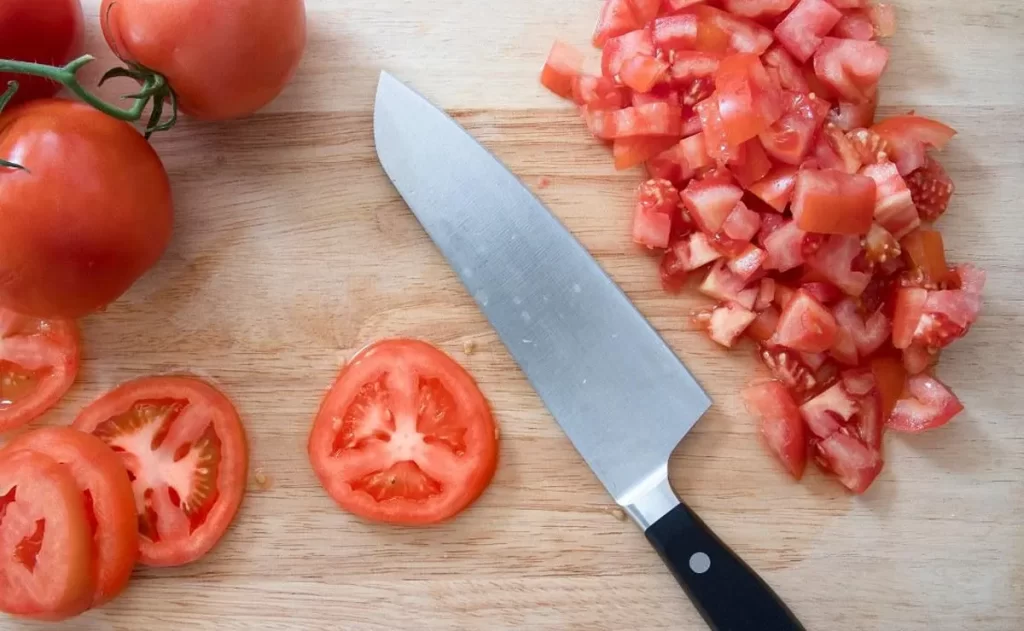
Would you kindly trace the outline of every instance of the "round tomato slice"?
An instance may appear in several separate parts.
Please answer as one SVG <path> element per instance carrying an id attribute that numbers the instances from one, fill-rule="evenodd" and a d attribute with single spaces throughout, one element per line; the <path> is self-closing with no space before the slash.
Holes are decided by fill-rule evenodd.
<path id="1" fill-rule="evenodd" d="M 185 377 L 149 377 L 127 383 L 108 393 L 82 411 L 74 423 L 74 428 L 96 435 L 121 455 L 132 482 L 140 539 L 140 563 L 152 566 L 177 566 L 197 560 L 211 550 L 224 534 L 238 511 L 246 485 L 248 460 L 246 437 L 239 417 L 231 402 L 215 388 L 197 379 Z"/>
<path id="2" fill-rule="evenodd" d="M 23 316 L 0 306 L 0 432 L 7 431 L 31 422 L 56 404 L 72 385 L 77 375 L 79 363 L 79 349 L 77 329 L 73 320 L 44 320 Z"/>
<path id="3" fill-rule="evenodd" d="M 119 594 L 127 584 L 138 556 L 138 529 L 131 484 L 120 458 L 102 441 L 91 435 L 66 427 L 47 427 L 20 435 L 5 448 L 5 452 L 30 451 L 45 455 L 65 466 L 70 473 L 83 497 L 87 520 L 91 529 L 95 586 L 92 607 L 101 606 Z"/>
<path id="4" fill-rule="evenodd" d="M 498 452 L 496 428 L 488 403 L 471 376 L 458 363 L 428 343 L 412 340 L 383 340 L 361 351 L 343 370 L 323 402 L 314 423 L 309 442 L 309 454 L 312 465 L 327 493 L 343 508 L 367 519 L 408 525 L 436 523 L 456 515 L 479 497 L 495 473 Z"/>
<path id="5" fill-rule="evenodd" d="M 83 612 L 91 603 L 94 591 L 92 579 L 91 544 L 82 495 L 70 473 L 59 462 L 41 454 L 25 451 L 5 451 L 0 457 L 0 611 L 15 615 L 51 620 L 66 618 Z"/>

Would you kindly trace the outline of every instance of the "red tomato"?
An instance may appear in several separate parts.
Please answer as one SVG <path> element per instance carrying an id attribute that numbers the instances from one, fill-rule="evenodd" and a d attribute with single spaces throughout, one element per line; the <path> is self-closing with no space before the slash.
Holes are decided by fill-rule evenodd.
<path id="1" fill-rule="evenodd" d="M 874 214 L 875 220 L 898 240 L 902 238 L 920 226 L 921 221 L 912 199 L 912 194 L 895 165 L 887 161 L 869 164 L 861 170 L 861 174 L 874 180 L 876 184 L 876 194 Z"/>
<path id="2" fill-rule="evenodd" d="M 898 360 L 890 356 L 881 356 L 871 359 L 870 366 L 881 395 L 881 406 L 882 419 L 888 419 L 893 409 L 903 393 L 907 377 L 907 373 L 902 363 Z"/>
<path id="3" fill-rule="evenodd" d="M 873 26 L 875 37 L 883 38 L 890 37 L 896 33 L 896 22 L 895 11 L 892 5 L 880 3 L 876 4 L 869 4 L 865 10 Z"/>
<path id="4" fill-rule="evenodd" d="M 629 93 L 627 89 L 620 86 L 611 78 L 588 75 L 579 75 L 573 79 L 572 88 L 572 98 L 578 105 L 585 106 L 591 111 L 610 110 L 621 109 L 629 105 Z"/>
<path id="5" fill-rule="evenodd" d="M 783 95 L 784 111 L 780 118 L 759 136 L 763 146 L 769 156 L 780 162 L 796 166 L 803 162 L 811 148 L 815 135 L 827 116 L 829 109 L 828 103 L 815 97 L 813 93 L 809 95 L 786 91 Z"/>
<path id="6" fill-rule="evenodd" d="M 696 46 L 698 31 L 698 23 L 697 18 L 693 13 L 660 17 L 655 20 L 652 27 L 652 35 L 654 43 L 657 49 L 666 53 L 672 51 L 690 51 Z"/>
<path id="7" fill-rule="evenodd" d="M 838 38 L 845 38 L 866 41 L 874 40 L 875 34 L 874 27 L 871 20 L 866 13 L 858 11 L 852 11 L 844 14 L 830 34 Z"/>
<path id="8" fill-rule="evenodd" d="M 734 302 L 725 302 L 711 309 L 700 312 L 694 316 L 694 320 L 698 327 L 706 329 L 711 340 L 727 348 L 731 348 L 737 340 L 751 324 L 756 317 L 755 313 Z"/>
<path id="9" fill-rule="evenodd" d="M 409 340 L 384 340 L 367 347 L 347 364 L 321 405 L 309 439 L 309 455 L 315 471 L 326 491 L 341 507 L 367 519 L 408 525 L 436 523 L 452 517 L 473 503 L 489 484 L 495 471 L 498 454 L 497 431 L 489 405 L 471 376 L 451 358 L 425 342 Z"/>
<path id="10" fill-rule="evenodd" d="M 721 162 L 727 161 L 733 158 L 736 148 L 728 143 L 725 127 L 719 109 L 718 99 L 713 96 L 697 104 L 695 109 L 700 118 L 707 152 L 710 157 Z"/>
<path id="11" fill-rule="evenodd" d="M 638 55 L 625 60 L 620 68 L 619 73 L 620 80 L 628 87 L 642 94 L 650 92 L 664 77 L 669 68 L 669 64 L 654 57 L 643 55 Z"/>
<path id="12" fill-rule="evenodd" d="M 80 356 L 77 327 L 71 320 L 41 320 L 20 315 L 0 307 L 0 433 L 25 425 L 41 415 L 56 404 L 74 383 L 78 370 Z"/>
<path id="13" fill-rule="evenodd" d="M 759 384 L 753 385 L 743 390 L 742 395 L 748 412 L 759 420 L 760 430 L 768 446 L 792 476 L 799 481 L 802 477 L 806 466 L 806 441 L 804 424 L 796 404 L 786 387 L 778 381 L 769 381 Z"/>
<path id="14" fill-rule="evenodd" d="M 722 60 L 715 74 L 715 81 L 719 115 L 724 129 L 726 142 L 730 145 L 737 146 L 757 136 L 782 115 L 782 105 L 780 92 L 772 83 L 757 55 L 746 53 L 728 56 Z"/>
<path id="15" fill-rule="evenodd" d="M 874 42 L 825 37 L 814 54 L 814 69 L 817 76 L 845 100 L 855 103 L 868 103 L 874 98 L 879 80 L 888 62 L 889 53 L 885 48 Z"/>
<path id="16" fill-rule="evenodd" d="M 887 422 L 887 426 L 895 431 L 906 433 L 919 433 L 945 425 L 964 409 L 958 398 L 943 384 L 935 378 L 924 375 L 917 375 L 909 378 L 906 385 L 905 396 L 896 402 L 895 406 Z"/>
<path id="17" fill-rule="evenodd" d="M 593 111 L 585 111 L 585 117 L 589 128 L 596 137 L 603 139 L 631 138 L 641 136 L 672 136 L 679 138 L 681 131 L 681 113 L 679 108 L 663 102 L 658 102 L 619 110 Z"/>
<path id="18" fill-rule="evenodd" d="M 869 447 L 856 438 L 837 432 L 817 444 L 819 462 L 836 475 L 839 481 L 853 493 L 860 494 L 867 490 L 880 473 L 884 463 L 878 451 Z"/>
<path id="19" fill-rule="evenodd" d="M 926 157 L 925 148 L 943 149 L 956 133 L 953 129 L 937 121 L 914 115 L 889 117 L 878 123 L 871 129 L 887 142 L 889 154 L 897 166 L 901 175 L 906 176 L 925 165 Z"/>
<path id="20" fill-rule="evenodd" d="M 906 183 L 911 193 L 914 204 L 922 220 L 932 222 L 936 221 L 946 210 L 955 188 L 951 179 L 939 163 L 930 157 L 926 157 L 924 165 L 907 176 Z"/>
<path id="21" fill-rule="evenodd" d="M 763 244 L 768 254 L 768 259 L 764 264 L 765 269 L 772 269 L 785 272 L 802 265 L 810 254 L 819 246 L 822 237 L 809 235 L 798 228 L 795 221 L 788 220 L 763 238 Z"/>
<path id="22" fill-rule="evenodd" d="M 798 168 L 786 165 L 780 165 L 774 167 L 766 176 L 749 186 L 747 190 L 767 204 L 773 209 L 782 213 L 791 201 Z"/>
<path id="23" fill-rule="evenodd" d="M 727 217 L 721 228 L 722 233 L 730 239 L 741 241 L 745 244 L 750 242 L 759 231 L 761 227 L 761 218 L 758 213 L 749 209 L 743 202 L 739 201 Z M 746 245 L 743 250 L 746 251 Z"/>
<path id="24" fill-rule="evenodd" d="M 712 52 L 728 53 L 727 52 L 762 54 L 773 42 L 772 32 L 751 20 L 736 16 L 726 12 L 704 4 L 697 4 L 688 10 L 697 16 L 699 25 L 698 32 L 697 49 Z"/>
<path id="25" fill-rule="evenodd" d="M 836 341 L 837 333 L 837 323 L 832 314 L 819 302 L 803 291 L 798 291 L 782 311 L 779 324 L 773 342 L 793 350 L 810 353 L 824 352 L 830 349 Z"/>
<path id="26" fill-rule="evenodd" d="M 863 243 L 865 255 L 869 267 L 880 269 L 887 265 L 892 261 L 900 262 L 899 256 L 901 252 L 900 246 L 891 233 L 877 223 L 873 223 L 867 235 L 863 237 Z"/>
<path id="27" fill-rule="evenodd" d="M 643 27 L 646 22 L 641 22 L 635 11 L 632 0 L 606 0 L 602 7 L 593 37 L 594 46 L 600 48 L 604 47 L 609 39 Z"/>
<path id="28" fill-rule="evenodd" d="M 945 255 L 943 240 L 941 234 L 937 231 L 922 228 L 914 231 L 905 237 L 900 243 L 903 255 L 912 269 L 918 271 L 922 274 L 924 282 L 937 285 L 946 282 L 951 274 Z"/>
<path id="29" fill-rule="evenodd" d="M 808 269 L 841 289 L 849 296 L 858 297 L 864 292 L 871 280 L 871 274 L 866 272 L 859 264 L 863 257 L 864 250 L 860 238 L 850 235 L 832 235 L 816 252 L 807 259 Z"/>
<path id="30" fill-rule="evenodd" d="M 669 246 L 671 232 L 672 216 L 679 213 L 680 194 L 668 180 L 652 180 L 643 183 L 639 188 L 634 218 L 633 240 L 637 243 L 652 248 L 665 248 Z"/>
<path id="31" fill-rule="evenodd" d="M 759 293 L 758 287 L 747 287 L 747 281 L 729 271 L 726 261 L 719 259 L 708 273 L 699 288 L 700 292 L 716 300 L 734 302 L 746 309 L 752 309 Z"/>
<path id="32" fill-rule="evenodd" d="M 84 33 L 82 8 L 78 0 L 4 0 L 0 5 L 0 59 L 6 59 L 62 66 L 81 53 Z M 61 88 L 59 84 L 40 77 L 18 74 L 0 73 L 0 91 L 4 91 L 11 80 L 18 81 L 19 89 L 8 107 L 32 100 L 54 96 Z"/>
<path id="33" fill-rule="evenodd" d="M 676 271 L 687 272 L 696 270 L 721 258 L 722 254 L 715 248 L 711 238 L 704 232 L 694 232 L 672 245 L 671 249 L 675 257 Z"/>
<path id="34" fill-rule="evenodd" d="M 58 620 L 76 615 L 88 608 L 94 595 L 90 532 L 81 492 L 67 469 L 46 455 L 26 451 L 5 451 L 0 456 L 0 582 L 0 611 L 14 615 L 50 620 Z"/>
<path id="35" fill-rule="evenodd" d="M 738 255 L 730 259 L 727 264 L 728 270 L 741 279 L 746 280 L 751 278 L 760 270 L 763 263 L 766 259 L 767 255 L 765 251 L 749 243 L 744 250 Z"/>
<path id="36" fill-rule="evenodd" d="M 614 79 L 619 73 L 624 63 L 631 58 L 638 56 L 652 57 L 655 53 L 654 44 L 652 37 L 651 29 L 644 28 L 639 30 L 631 31 L 619 36 L 611 38 L 606 44 L 603 50 L 601 66 L 603 76 Z"/>
<path id="37" fill-rule="evenodd" d="M 779 42 L 800 62 L 806 62 L 820 45 L 823 37 L 831 31 L 842 17 L 841 12 L 824 0 L 801 0 L 775 29 L 775 35 Z"/>
<path id="38" fill-rule="evenodd" d="M 140 537 L 140 562 L 152 566 L 178 566 L 197 560 L 209 552 L 225 533 L 238 511 L 246 485 L 248 458 L 245 434 L 237 413 L 229 400 L 210 385 L 196 379 L 184 377 L 150 377 L 133 381 L 116 388 L 85 408 L 74 421 L 74 428 L 97 436 L 120 454 L 132 480 Z"/>
<path id="39" fill-rule="evenodd" d="M 298 67 L 306 42 L 305 4 L 303 0 L 221 0 L 201 3 L 146 0 L 103 0 L 100 12 L 102 30 L 111 49 L 125 62 L 138 64 L 164 76 L 177 95 L 181 111 L 201 120 L 222 120 L 244 117 L 262 108 L 279 95 Z"/>
<path id="40" fill-rule="evenodd" d="M 888 319 L 881 311 L 876 311 L 865 317 L 859 311 L 854 301 L 848 298 L 838 303 L 833 309 L 833 313 L 840 328 L 846 330 L 851 336 L 859 358 L 869 357 L 881 348 L 889 338 L 891 331 L 891 325 Z"/>
<path id="41" fill-rule="evenodd" d="M 800 67 L 783 46 L 775 44 L 762 55 L 762 61 L 770 74 L 775 73 L 779 87 L 784 90 L 806 93 L 811 91 Z"/>
<path id="42" fill-rule="evenodd" d="M 564 98 L 571 98 L 573 94 L 573 88 L 574 80 L 582 73 L 583 57 L 581 52 L 575 48 L 557 40 L 553 46 L 542 70 L 541 83 L 555 94 Z"/>
<path id="43" fill-rule="evenodd" d="M 722 4 L 724 9 L 735 15 L 753 19 L 762 19 L 775 17 L 789 10 L 797 0 L 723 0 Z"/>
<path id="44" fill-rule="evenodd" d="M 903 288 L 897 292 L 893 325 L 893 346 L 898 349 L 907 349 L 912 342 L 919 323 L 924 312 L 924 306 L 928 298 L 928 290 L 917 288 Z"/>
<path id="45" fill-rule="evenodd" d="M 681 193 L 681 200 L 694 222 L 700 229 L 709 234 L 715 234 L 721 229 L 725 221 L 742 198 L 744 192 L 739 187 L 732 184 L 715 181 L 705 181 L 692 180 Z"/>
<path id="46" fill-rule="evenodd" d="M 758 342 L 767 342 L 774 334 L 777 329 L 780 313 L 774 306 L 769 306 L 758 314 L 745 333 L 752 339 Z"/>
<path id="47" fill-rule="evenodd" d="M 139 548 L 137 519 L 131 483 L 118 455 L 100 440 L 92 436 L 67 427 L 47 427 L 23 434 L 6 446 L 3 452 L 28 451 L 44 455 L 62 464 L 71 475 L 79 491 L 91 533 L 94 586 L 91 607 L 99 607 L 116 597 L 126 586 L 136 562 Z"/>
<path id="48" fill-rule="evenodd" d="M 878 101 L 877 90 L 875 95 L 867 101 L 862 103 L 854 103 L 843 101 L 839 102 L 829 113 L 829 121 L 844 131 L 849 132 L 858 129 L 870 127 L 873 123 Z M 852 138 L 848 138 L 853 145 L 862 163 L 870 163 L 877 162 L 876 158 L 879 152 L 879 148 L 869 149 L 866 156 L 862 146 L 857 145 Z M 881 138 L 874 134 L 871 139 L 881 143 Z M 863 129 L 864 133 L 869 130 Z M 869 138 L 865 134 L 865 139 Z"/>
<path id="49" fill-rule="evenodd" d="M 159 158 L 148 142 L 128 124 L 118 121 L 82 103 L 44 99 L 4 113 L 0 119 L 0 158 L 23 165 L 26 170 L 3 169 L 0 186 L 0 305 L 40 317 L 78 317 L 102 307 L 116 299 L 159 259 L 168 243 L 173 224 L 169 182 Z"/>
<path id="50" fill-rule="evenodd" d="M 679 145 L 675 138 L 667 137 L 635 137 L 633 138 L 623 138 L 615 140 L 613 146 L 614 163 L 617 170 L 624 170 L 645 162 Z"/>
<path id="51" fill-rule="evenodd" d="M 804 231 L 828 234 L 848 234 L 861 235 L 867 233 L 872 225 L 876 193 L 875 183 L 871 178 L 832 170 L 817 171 L 806 169 L 797 173 L 791 208 L 798 227 Z"/>

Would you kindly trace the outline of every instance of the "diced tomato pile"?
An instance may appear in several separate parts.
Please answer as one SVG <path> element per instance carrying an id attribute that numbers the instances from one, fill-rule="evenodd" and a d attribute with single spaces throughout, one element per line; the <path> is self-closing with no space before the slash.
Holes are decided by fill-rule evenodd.
<path id="1" fill-rule="evenodd" d="M 751 386 L 743 395 L 769 446 L 795 478 L 802 477 L 808 456 L 854 493 L 865 492 L 882 469 L 882 431 L 919 432 L 944 425 L 963 408 L 957 398 L 931 374 L 941 350 L 967 333 L 979 315 L 985 273 L 972 265 L 948 265 L 941 234 L 930 227 L 946 210 L 955 187 L 932 153 L 946 145 L 956 132 L 942 123 L 909 113 L 875 122 L 879 82 L 890 53 L 876 40 L 894 34 L 894 13 L 889 5 L 853 0 L 605 0 L 592 43 L 602 49 L 601 76 L 583 73 L 584 54 L 561 42 L 554 44 L 541 81 L 554 92 L 575 102 L 592 134 L 611 146 L 619 170 L 643 164 L 651 178 L 640 186 L 632 234 L 636 243 L 661 253 L 660 275 L 667 291 L 679 291 L 691 275 L 703 274 L 698 290 L 718 303 L 692 316 L 716 343 L 732 348 L 744 337 L 752 339 L 774 380 Z"/>

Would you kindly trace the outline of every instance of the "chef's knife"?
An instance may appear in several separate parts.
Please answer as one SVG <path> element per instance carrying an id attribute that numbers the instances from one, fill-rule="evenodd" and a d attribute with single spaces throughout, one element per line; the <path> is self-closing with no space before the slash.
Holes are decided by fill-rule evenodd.
<path id="1" fill-rule="evenodd" d="M 804 628 L 762 579 L 726 546 L 675 494 L 669 483 L 667 469 L 670 454 L 709 406 L 711 401 L 678 358 L 585 249 L 517 178 L 446 114 L 386 72 L 381 75 L 375 102 L 374 131 L 377 153 L 385 172 L 479 305 L 551 413 L 608 491 L 643 530 L 712 629 L 719 631 L 790 631 Z"/>

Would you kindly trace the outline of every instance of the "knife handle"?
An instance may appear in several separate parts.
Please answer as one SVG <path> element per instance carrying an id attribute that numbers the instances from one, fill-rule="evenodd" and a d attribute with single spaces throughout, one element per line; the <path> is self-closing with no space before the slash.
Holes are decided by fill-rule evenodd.
<path id="1" fill-rule="evenodd" d="M 803 627 L 788 608 L 766 583 L 704 524 L 702 520 L 681 501 L 677 506 L 647 528 L 645 534 L 684 589 L 712 631 L 805 631 Z"/>

